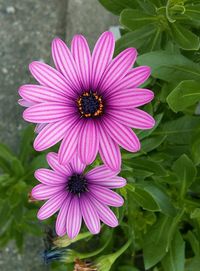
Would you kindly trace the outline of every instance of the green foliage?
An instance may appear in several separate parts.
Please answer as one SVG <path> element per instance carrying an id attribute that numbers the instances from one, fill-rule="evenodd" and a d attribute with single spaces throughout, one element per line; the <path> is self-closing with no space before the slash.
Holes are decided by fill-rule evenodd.
<path id="1" fill-rule="evenodd" d="M 21 250 L 23 246 L 23 241 L 26 234 L 40 235 L 42 233 L 36 218 L 37 203 L 33 203 L 29 202 L 29 194 L 35 182 L 33 175 L 35 169 L 42 166 L 47 166 L 44 154 L 39 154 L 32 150 L 32 142 L 34 134 L 32 126 L 29 126 L 23 133 L 18 153 L 16 154 L 10 150 L 7 146 L 0 144 L 0 218 L 0 246 L 6 245 L 8 241 L 15 240 L 18 249 Z"/>

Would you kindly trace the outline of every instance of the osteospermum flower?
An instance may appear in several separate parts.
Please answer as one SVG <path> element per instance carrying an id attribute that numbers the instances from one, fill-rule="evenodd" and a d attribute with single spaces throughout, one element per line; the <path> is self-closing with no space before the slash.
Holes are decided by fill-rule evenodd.
<path id="1" fill-rule="evenodd" d="M 81 35 L 77 35 L 73 38 L 70 51 L 64 42 L 60 38 L 55 38 L 52 43 L 52 54 L 56 69 L 53 68 L 46 64 L 36 61 L 32 62 L 29 67 L 32 74 L 41 85 L 24 85 L 20 87 L 19 92 L 22 98 L 18 103 L 29 108 L 25 110 L 23 116 L 25 120 L 38 124 L 36 130 L 39 133 L 34 142 L 34 147 L 37 151 L 41 151 L 50 147 L 62 140 L 59 151 L 59 161 L 63 164 L 69 162 L 77 152 L 79 157 L 83 163 L 88 164 L 93 162 L 98 152 L 106 165 L 115 170 L 120 168 L 121 162 L 120 146 L 131 152 L 137 152 L 140 148 L 140 143 L 135 133 L 131 128 L 142 129 L 151 129 L 154 125 L 154 120 L 148 113 L 136 108 L 150 102 L 154 97 L 153 92 L 147 89 L 138 88 L 150 75 L 150 68 L 146 66 L 132 68 L 137 56 L 136 49 L 130 48 L 126 49 L 113 59 L 114 45 L 114 38 L 112 32 L 106 32 L 102 34 L 97 42 L 91 55 L 86 39 Z"/>
<path id="2" fill-rule="evenodd" d="M 74 238 L 79 232 L 81 227 L 82 217 L 91 233 L 96 234 L 100 232 L 100 220 L 111 227 L 116 227 L 118 224 L 116 217 L 108 206 L 118 207 L 123 205 L 123 198 L 111 189 L 116 188 L 123 187 L 126 183 L 125 179 L 115 175 L 117 174 L 105 166 L 99 166 L 86 173 L 85 172 L 85 166 L 79 159 L 77 155 L 75 155 L 69 164 L 61 165 L 58 160 L 58 155 L 55 153 L 49 153 L 47 156 L 47 161 L 53 170 L 47 169 L 38 169 L 35 173 L 35 177 L 42 183 L 33 188 L 32 195 L 36 200 L 48 200 L 40 209 L 38 213 L 38 219 L 43 220 L 48 218 L 58 211 L 59 211 L 56 222 L 56 232 L 60 237 L 67 233 L 70 238 Z"/>

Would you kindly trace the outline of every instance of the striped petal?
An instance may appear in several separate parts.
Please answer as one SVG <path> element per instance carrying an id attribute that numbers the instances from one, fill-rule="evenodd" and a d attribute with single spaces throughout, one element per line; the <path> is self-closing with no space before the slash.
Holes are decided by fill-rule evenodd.
<path id="1" fill-rule="evenodd" d="M 105 122 L 104 120 L 104 126 L 107 133 L 111 136 L 114 141 L 125 149 L 132 152 L 136 152 L 139 151 L 140 147 L 140 141 L 132 130 L 132 129 L 123 125 L 119 123 L 118 123 L 112 119 L 108 118 L 107 117 Z"/>
<path id="2" fill-rule="evenodd" d="M 103 204 L 97 200 L 92 196 L 89 197 L 91 201 L 98 213 L 100 220 L 106 224 L 111 227 L 115 227 L 118 226 L 118 221 L 115 215 L 110 209 L 110 208 Z"/>
<path id="3" fill-rule="evenodd" d="M 28 85 L 24 85 L 19 88 L 19 95 L 26 100 L 31 102 L 33 103 L 52 102 L 69 103 L 70 103 L 69 99 L 62 93 L 60 91 L 53 89 L 49 87 L 37 85 L 31 85 L 26 84 Z"/>
<path id="4" fill-rule="evenodd" d="M 79 78 L 82 84 L 82 87 L 86 90 L 88 90 L 90 88 L 90 84 L 91 66 L 91 56 L 89 47 L 87 42 L 85 38 L 81 35 L 75 35 L 72 41 L 71 47 L 71 51 L 76 63 L 77 68 L 78 72 Z"/>
<path id="5" fill-rule="evenodd" d="M 62 103 L 56 103 L 50 102 L 48 103 L 41 103 L 34 105 L 29 108 L 26 109 L 23 114 L 23 118 L 27 121 L 35 123 L 49 123 L 58 121 L 62 120 L 66 117 L 70 115 L 74 114 L 75 110 L 73 107 L 69 107 L 66 105 Z"/>
<path id="6" fill-rule="evenodd" d="M 33 61 L 29 66 L 30 71 L 34 77 L 41 85 L 46 86 L 59 91 L 60 92 L 61 92 L 67 96 L 72 97 L 72 90 L 68 85 L 65 78 L 64 77 L 60 72 L 48 65 L 44 63 L 37 61 Z"/>
<path id="7" fill-rule="evenodd" d="M 56 232 L 58 236 L 64 236 L 66 233 L 67 232 L 66 225 L 68 211 L 71 200 L 71 195 L 68 195 L 68 196 L 63 203 L 58 214 L 56 221 Z"/>
<path id="8" fill-rule="evenodd" d="M 118 82 L 117 81 L 122 79 L 131 68 L 136 59 L 137 55 L 137 53 L 136 49 L 132 48 L 128 48 L 119 54 L 110 64 L 106 69 L 103 76 L 98 88 L 104 91 L 110 88 L 114 82 Z"/>
<path id="9" fill-rule="evenodd" d="M 93 89 L 96 89 L 101 78 L 106 68 L 110 62 L 111 62 L 114 50 L 115 42 L 114 37 L 112 33 L 107 31 L 102 34 L 97 41 L 92 54 L 92 69 L 91 84 Z"/>
<path id="10" fill-rule="evenodd" d="M 71 200 L 68 211 L 66 223 L 67 235 L 68 233 L 69 238 L 73 239 L 74 238 L 77 236 L 79 232 L 81 227 L 82 217 L 80 208 L 79 201 L 78 197 L 74 196 Z"/>
<path id="11" fill-rule="evenodd" d="M 71 166 L 72 170 L 76 173 L 79 173 L 80 174 L 84 172 L 86 165 L 87 164 L 82 163 L 78 156 L 79 155 L 74 155 L 73 159 L 70 161 Z"/>
<path id="12" fill-rule="evenodd" d="M 59 172 L 55 172 L 49 169 L 48 169 L 43 168 L 36 170 L 34 175 L 36 179 L 42 183 L 43 184 L 50 186 L 59 186 L 63 184 L 66 184 L 66 177 L 65 175 L 61 175 Z"/>
<path id="13" fill-rule="evenodd" d="M 67 192 L 64 191 L 57 194 L 53 197 L 48 200 L 39 210 L 37 215 L 38 219 L 43 220 L 48 218 L 57 212 L 60 208 L 65 200 L 67 196 Z"/>
<path id="14" fill-rule="evenodd" d="M 79 138 L 78 145 L 78 151 L 81 161 L 86 164 L 90 164 L 95 160 L 99 147 L 99 134 L 96 126 L 94 121 L 92 120 L 87 120 L 82 127 Z"/>
<path id="15" fill-rule="evenodd" d="M 70 165 L 68 164 L 62 165 L 59 163 L 58 154 L 56 153 L 51 152 L 47 154 L 47 159 L 48 163 L 53 170 L 60 175 L 63 175 L 66 181 L 66 176 L 68 176 L 72 174 L 72 169 Z"/>
<path id="16" fill-rule="evenodd" d="M 111 206 L 118 207 L 122 206 L 124 202 L 123 198 L 115 192 L 105 187 L 104 187 L 97 185 L 90 185 L 89 188 L 90 193 L 98 200 L 104 204 Z"/>
<path id="17" fill-rule="evenodd" d="M 97 180 L 101 180 L 103 178 L 109 179 L 117 175 L 119 171 L 119 169 L 117 173 L 104 165 L 100 165 L 102 166 L 98 166 L 91 170 L 86 174 L 86 176 L 89 180 L 93 180 L 93 179 Z"/>
<path id="18" fill-rule="evenodd" d="M 97 212 L 95 208 L 92 204 L 88 197 L 86 196 L 81 196 L 80 201 L 81 212 L 85 223 L 87 227 L 92 234 L 98 234 L 100 231 L 100 220 Z"/>
<path id="19" fill-rule="evenodd" d="M 155 121 L 152 116 L 151 116 L 147 113 L 139 109 L 135 108 L 134 109 L 120 110 L 122 111 L 116 110 L 109 110 L 109 114 L 112 118 L 113 119 L 127 126 L 132 127 L 138 129 L 150 129 L 155 125 Z"/>
<path id="20" fill-rule="evenodd" d="M 18 104 L 24 107 L 29 107 L 34 105 L 35 103 L 28 101 L 24 99 L 19 99 L 18 102 Z"/>
<path id="21" fill-rule="evenodd" d="M 76 91 L 80 89 L 81 88 L 80 83 L 78 79 L 77 69 L 76 64 L 72 55 L 70 51 L 66 45 L 61 39 L 57 38 L 55 38 L 52 43 L 52 54 L 55 65 L 57 70 L 61 72 L 65 77 L 65 78 L 70 86 L 70 87 Z"/>
<path id="22" fill-rule="evenodd" d="M 119 146 L 117 145 L 107 133 L 105 133 L 104 129 L 101 128 L 103 127 L 99 127 L 100 139 L 100 141 L 99 152 L 103 162 L 106 165 L 110 168 L 115 171 L 120 170 L 121 166 L 121 155 Z"/>
<path id="23" fill-rule="evenodd" d="M 62 184 L 58 186 L 50 186 L 42 184 L 40 184 L 36 186 L 32 189 L 31 195 L 32 195 L 34 199 L 40 200 L 44 200 L 48 199 L 64 189 L 65 185 L 65 183 Z"/>
<path id="24" fill-rule="evenodd" d="M 126 180 L 123 178 L 119 176 L 115 176 L 110 179 L 105 178 L 99 179 L 98 180 L 94 178 L 89 180 L 89 183 L 94 184 L 100 185 L 108 188 L 112 188 L 112 189 L 124 187 L 126 184 Z"/>

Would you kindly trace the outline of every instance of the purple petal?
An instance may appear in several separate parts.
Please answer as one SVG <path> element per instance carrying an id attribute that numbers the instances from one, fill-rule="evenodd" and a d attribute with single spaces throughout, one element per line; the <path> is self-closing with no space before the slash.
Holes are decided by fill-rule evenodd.
<path id="1" fill-rule="evenodd" d="M 37 61 L 33 61 L 29 66 L 30 71 L 34 77 L 41 85 L 46 86 L 59 91 L 67 96 L 72 97 L 73 95 L 72 89 L 69 87 L 63 75 L 55 69 L 48 65 L 44 63 Z"/>
<path id="2" fill-rule="evenodd" d="M 110 64 L 106 69 L 103 76 L 98 88 L 104 91 L 110 88 L 114 82 L 118 82 L 117 81 L 122 79 L 131 68 L 136 59 L 137 55 L 137 53 L 136 49 L 132 48 L 128 48 L 119 54 Z"/>
<path id="3" fill-rule="evenodd" d="M 148 103 L 151 102 L 154 97 L 154 93 L 150 90 L 146 89 L 141 89 L 137 88 L 135 89 L 131 89 L 121 90 L 121 91 L 114 94 L 107 99 L 107 104 L 108 108 L 117 108 L 119 111 L 119 107 L 120 109 L 129 109 L 134 107 L 138 107 Z"/>
<path id="4" fill-rule="evenodd" d="M 111 117 L 113 119 L 120 122 L 120 123 L 125 125 L 131 127 L 138 129 L 150 129 L 155 125 L 155 121 L 152 116 L 151 116 L 147 113 L 139 109 L 135 108 L 133 109 L 129 109 L 125 110 L 125 109 L 120 111 L 116 109 L 112 109 L 108 111 L 110 112 L 108 113 Z"/>
<path id="5" fill-rule="evenodd" d="M 136 88 L 138 87 L 146 81 L 149 77 L 151 73 L 151 68 L 147 66 L 139 66 L 141 67 L 134 68 L 129 71 L 122 80 L 114 82 L 112 86 L 109 89 L 108 95 L 119 92 L 120 90 L 124 90 L 130 88 Z"/>
<path id="6" fill-rule="evenodd" d="M 101 185 L 96 185 L 90 184 L 89 189 L 89 193 L 90 191 L 91 195 L 104 204 L 111 206 L 118 207 L 122 206 L 124 202 L 123 198 L 115 192 L 105 187 L 99 186 Z"/>
<path id="7" fill-rule="evenodd" d="M 100 231 L 100 222 L 98 214 L 95 207 L 94 207 L 89 199 L 86 195 L 82 195 L 84 196 L 81 196 L 80 201 L 81 212 L 85 223 L 87 227 L 92 234 L 98 234 Z"/>
<path id="8" fill-rule="evenodd" d="M 26 100 L 32 102 L 32 103 L 51 102 L 58 102 L 69 103 L 70 101 L 64 94 L 57 90 L 53 89 L 49 87 L 37 85 L 24 85 L 19 88 L 19 95 Z"/>
<path id="9" fill-rule="evenodd" d="M 78 144 L 78 151 L 81 161 L 86 164 L 90 164 L 95 160 L 99 147 L 99 134 L 96 126 L 93 120 L 86 120 L 84 124 L 81 129 Z"/>
<path id="10" fill-rule="evenodd" d="M 81 88 L 80 83 L 78 79 L 77 69 L 76 64 L 72 55 L 70 51 L 66 45 L 61 39 L 57 38 L 55 38 L 52 43 L 52 54 L 55 65 L 57 70 L 59 70 L 65 77 L 65 78 L 70 86 L 70 87 L 76 91 Z"/>
<path id="11" fill-rule="evenodd" d="M 63 164 L 64 164 L 70 161 L 74 155 L 77 149 L 78 140 L 81 128 L 83 123 L 82 121 L 78 121 L 66 132 L 65 137 L 62 142 L 60 146 L 58 154 L 60 163 Z"/>
<path id="12" fill-rule="evenodd" d="M 37 124 L 35 128 L 34 132 L 38 134 L 39 133 L 40 133 L 47 124 L 45 123 L 40 123 L 42 124 Z"/>
<path id="13" fill-rule="evenodd" d="M 105 178 L 99 179 L 91 178 L 89 179 L 89 183 L 103 186 L 108 188 L 112 188 L 112 189 L 124 187 L 126 184 L 126 180 L 123 178 L 119 176 L 115 176 L 110 179 Z"/>
<path id="14" fill-rule="evenodd" d="M 47 154 L 47 159 L 48 163 L 53 170 L 60 175 L 63 175 L 66 181 L 66 176 L 70 176 L 72 173 L 72 169 L 69 164 L 61 165 L 58 160 L 58 154 L 56 153 L 51 152 Z"/>
<path id="15" fill-rule="evenodd" d="M 29 107 L 34 105 L 35 103 L 28 101 L 24 99 L 19 99 L 18 102 L 18 104 L 24 107 Z"/>
<path id="16" fill-rule="evenodd" d="M 73 107 L 69 107 L 65 104 L 56 102 L 57 103 L 49 102 L 47 103 L 40 103 L 32 106 L 26 109 L 23 114 L 23 118 L 27 121 L 35 123 L 50 123 L 62 120 L 68 116 L 72 115 L 75 113 L 75 109 Z"/>
<path id="17" fill-rule="evenodd" d="M 53 123 L 47 124 L 37 136 L 34 142 L 34 146 L 35 150 L 40 151 L 47 149 L 52 146 L 54 145 L 64 138 L 65 134 L 72 124 L 72 123 L 71 119 L 66 119 Z"/>
<path id="18" fill-rule="evenodd" d="M 132 130 L 132 129 L 123 125 L 119 123 L 118 123 L 112 119 L 108 118 L 107 117 L 105 121 L 104 119 L 104 126 L 107 133 L 111 136 L 114 141 L 125 149 L 132 152 L 136 152 L 139 151 L 140 147 L 140 141 Z"/>
<path id="19" fill-rule="evenodd" d="M 37 170 L 36 170 L 34 175 L 37 180 L 46 185 L 51 186 L 59 186 L 66 183 L 66 173 L 65 175 L 61 175 L 60 172 L 55 172 L 49 169 L 42 168 Z"/>
<path id="20" fill-rule="evenodd" d="M 75 155 L 74 155 L 73 159 L 70 161 L 71 167 L 73 171 L 74 172 L 79 173 L 79 174 L 84 172 L 86 165 L 81 162 L 77 154 Z"/>
<path id="21" fill-rule="evenodd" d="M 96 180 L 101 180 L 102 178 L 109 179 L 116 176 L 119 172 L 119 170 L 116 172 L 107 167 L 103 165 L 99 166 L 98 166 L 91 170 L 86 174 L 86 176 L 90 181 L 90 179 L 93 180 L 93 179 Z"/>
<path id="22" fill-rule="evenodd" d="M 81 81 L 82 85 L 85 90 L 89 90 L 90 86 L 91 65 L 91 56 L 89 47 L 85 38 L 81 35 L 75 35 L 72 41 L 71 47 L 71 51 L 76 63 L 77 68 L 80 81 Z"/>
<path id="23" fill-rule="evenodd" d="M 48 199 L 53 196 L 59 192 L 61 192 L 65 187 L 65 183 L 64 183 L 57 186 L 50 186 L 42 184 L 40 184 L 36 186 L 32 189 L 31 195 L 32 195 L 34 199 L 40 200 L 44 200 Z"/>
<path id="24" fill-rule="evenodd" d="M 115 227 L 118 226 L 118 221 L 115 215 L 110 209 L 110 208 L 103 204 L 97 200 L 92 196 L 90 196 L 90 199 L 93 204 L 95 207 L 98 213 L 100 220 L 106 224 L 111 227 Z"/>
<path id="25" fill-rule="evenodd" d="M 43 220 L 48 218 L 58 211 L 65 200 L 67 196 L 67 192 L 65 191 L 57 194 L 53 197 L 48 200 L 39 210 L 37 215 L 38 219 Z"/>
<path id="26" fill-rule="evenodd" d="M 79 232 L 81 227 L 82 217 L 80 208 L 79 201 L 78 197 L 74 196 L 71 201 L 68 211 L 66 223 L 67 233 L 69 237 L 69 238 L 73 239 L 74 238 L 78 235 Z"/>
<path id="27" fill-rule="evenodd" d="M 104 72 L 104 71 L 110 62 L 111 62 L 114 50 L 115 42 L 114 37 L 112 33 L 107 31 L 102 34 L 97 41 L 92 54 L 92 69 L 91 84 L 94 90 L 95 89 L 96 89 L 101 78 Z"/>
<path id="28" fill-rule="evenodd" d="M 71 195 L 68 195 L 68 196 L 63 203 L 58 214 L 56 221 L 56 232 L 58 236 L 64 236 L 66 233 L 67 232 L 66 225 L 67 216 L 70 202 L 71 202 Z"/>
<path id="29" fill-rule="evenodd" d="M 110 168 L 115 171 L 120 170 L 121 166 L 121 155 L 119 146 L 117 145 L 107 133 L 105 133 L 104 129 L 101 128 L 103 127 L 99 127 L 100 139 L 100 143 L 99 152 L 103 162 L 106 165 Z"/>

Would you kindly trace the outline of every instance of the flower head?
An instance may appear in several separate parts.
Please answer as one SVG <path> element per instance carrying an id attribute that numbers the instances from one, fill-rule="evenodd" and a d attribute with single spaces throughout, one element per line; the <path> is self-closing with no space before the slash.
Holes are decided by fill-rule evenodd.
<path id="1" fill-rule="evenodd" d="M 56 222 L 56 233 L 61 236 L 68 234 L 69 238 L 75 238 L 78 234 L 81 228 L 82 218 L 91 233 L 96 234 L 100 232 L 100 220 L 111 227 L 116 227 L 118 224 L 116 217 L 107 205 L 111 206 L 118 207 L 123 205 L 123 198 L 115 192 L 110 189 L 122 187 L 127 183 L 124 178 L 117 176 L 117 173 L 112 171 L 105 166 L 99 166 L 85 173 L 85 166 L 79 159 L 76 154 L 71 161 L 65 165 L 60 165 L 57 153 L 49 153 L 47 156 L 47 160 L 52 169 L 39 169 L 35 172 L 35 176 L 41 183 L 33 188 L 32 195 L 36 200 L 48 200 L 40 209 L 38 213 L 38 218 L 41 220 L 48 218 L 58 211 L 59 211 Z"/>
<path id="2" fill-rule="evenodd" d="M 55 65 L 55 69 L 46 64 L 36 61 L 32 62 L 29 67 L 32 74 L 39 83 L 39 85 L 24 85 L 20 87 L 19 92 L 22 98 L 19 102 L 22 105 L 28 107 L 23 114 L 24 119 L 30 122 L 37 123 L 36 131 L 38 134 L 34 142 L 34 148 L 39 151 L 46 149 L 56 144 L 58 142 L 62 140 L 58 154 L 60 163 L 64 164 L 70 161 L 77 152 L 81 161 L 86 164 L 92 163 L 95 159 L 98 152 L 106 165 L 114 170 L 118 170 L 121 165 L 121 161 L 120 146 L 129 151 L 136 152 L 140 149 L 140 143 L 135 133 L 131 128 L 142 129 L 151 129 L 154 125 L 154 120 L 148 113 L 136 108 L 150 102 L 154 97 L 153 92 L 147 89 L 138 88 L 150 75 L 150 68 L 146 66 L 132 68 L 137 56 L 137 51 L 133 48 L 128 48 L 112 60 L 114 49 L 114 38 L 112 32 L 105 32 L 99 38 L 91 55 L 86 39 L 81 35 L 77 35 L 73 38 L 70 51 L 64 42 L 60 38 L 55 38 L 52 43 L 52 54 Z"/>

